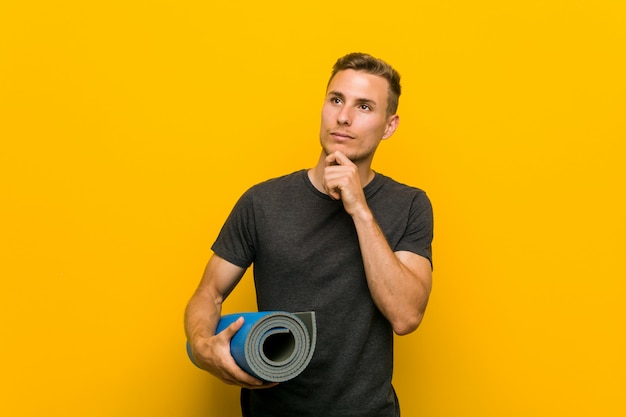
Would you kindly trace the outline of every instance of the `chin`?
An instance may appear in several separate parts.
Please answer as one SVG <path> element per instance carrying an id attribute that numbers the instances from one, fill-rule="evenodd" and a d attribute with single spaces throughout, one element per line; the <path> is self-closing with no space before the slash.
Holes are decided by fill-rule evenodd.
<path id="1" fill-rule="evenodd" d="M 351 156 L 353 153 L 348 147 L 342 144 L 334 143 L 322 143 L 322 148 L 326 155 L 328 155 L 332 153 L 337 151 L 341 152 L 347 156 L 352 160 Z"/>

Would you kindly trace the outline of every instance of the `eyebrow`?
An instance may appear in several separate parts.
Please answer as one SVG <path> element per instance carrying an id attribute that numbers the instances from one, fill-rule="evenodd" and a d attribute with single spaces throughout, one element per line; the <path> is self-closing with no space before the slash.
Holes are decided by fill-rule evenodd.
<path id="1" fill-rule="evenodd" d="M 355 101 L 359 104 L 367 104 L 372 106 L 376 106 L 376 102 L 370 99 L 366 98 L 357 98 Z M 332 90 L 328 92 L 328 96 L 338 97 L 339 98 L 345 101 L 345 96 L 342 92 Z"/>

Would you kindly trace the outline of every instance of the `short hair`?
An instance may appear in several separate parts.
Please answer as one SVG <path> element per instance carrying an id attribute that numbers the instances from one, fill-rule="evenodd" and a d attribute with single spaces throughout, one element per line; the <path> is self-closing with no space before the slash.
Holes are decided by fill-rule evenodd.
<path id="1" fill-rule="evenodd" d="M 401 93 L 400 74 L 390 65 L 384 61 L 368 54 L 355 52 L 346 55 L 338 59 L 334 65 L 332 71 L 331 76 L 328 82 L 327 87 L 338 72 L 350 69 L 357 71 L 362 71 L 374 75 L 380 76 L 384 78 L 388 81 L 388 100 L 386 112 L 388 116 L 396 113 L 398 106 Z"/>

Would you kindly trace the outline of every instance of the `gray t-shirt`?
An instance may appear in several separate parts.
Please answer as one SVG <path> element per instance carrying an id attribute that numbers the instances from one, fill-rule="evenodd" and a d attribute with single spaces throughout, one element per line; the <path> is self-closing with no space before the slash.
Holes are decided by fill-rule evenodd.
<path id="1" fill-rule="evenodd" d="M 257 390 L 242 390 L 242 410 L 244 416 L 330 417 L 391 417 L 399 415 L 397 399 L 391 384 L 393 365 L 393 333 L 390 325 L 374 304 L 368 288 L 354 223 L 344 209 L 343 204 L 318 191 L 311 183 L 306 169 L 253 186 L 242 196 L 229 216 L 212 248 L 214 252 L 233 264 L 246 268 L 253 264 L 258 310 L 315 311 L 318 331 L 315 353 L 307 369 L 296 378 L 269 389 Z M 433 217 L 430 201 L 422 190 L 401 184 L 377 172 L 375 177 L 364 189 L 368 204 L 393 251 L 410 251 L 432 260 Z"/>

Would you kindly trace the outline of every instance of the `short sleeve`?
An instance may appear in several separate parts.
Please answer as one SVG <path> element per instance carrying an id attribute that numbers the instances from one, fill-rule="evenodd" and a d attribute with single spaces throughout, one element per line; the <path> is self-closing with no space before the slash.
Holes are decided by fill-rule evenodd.
<path id="1" fill-rule="evenodd" d="M 415 253 L 426 258 L 431 262 L 431 266 L 433 265 L 432 252 L 432 244 L 434 233 L 434 227 L 433 210 L 431 202 L 425 192 L 419 190 L 415 195 L 412 201 L 405 233 L 394 249 L 397 250 L 403 250 Z"/>
<path id="2" fill-rule="evenodd" d="M 254 216 L 254 206 L 253 193 L 248 189 L 240 198 L 229 215 L 211 249 L 218 255 L 228 261 L 242 268 L 247 268 L 251 265 L 255 258 L 255 246 L 256 238 Z"/>

